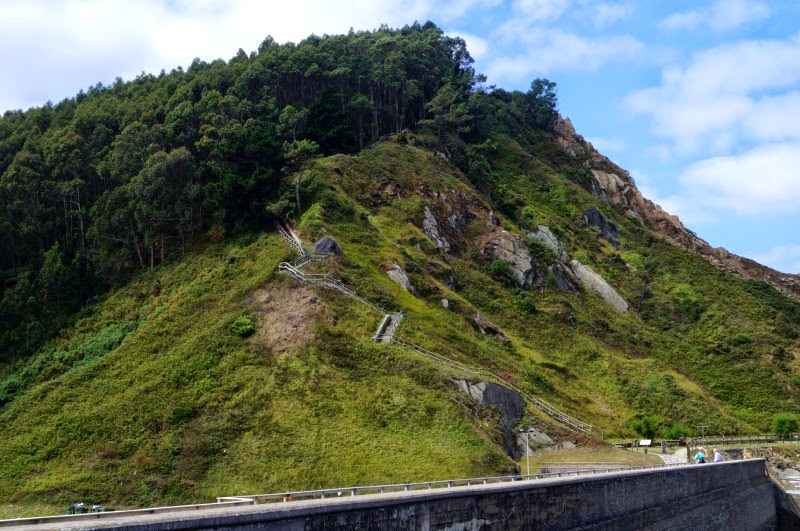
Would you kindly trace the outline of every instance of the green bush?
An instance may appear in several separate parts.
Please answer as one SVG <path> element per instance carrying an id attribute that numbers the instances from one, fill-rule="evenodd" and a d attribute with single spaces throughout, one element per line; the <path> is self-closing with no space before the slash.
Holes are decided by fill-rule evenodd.
<path id="1" fill-rule="evenodd" d="M 798 432 L 798 418 L 793 414 L 784 413 L 776 415 L 776 416 L 772 426 L 772 430 L 775 434 L 784 435 Z"/>
<path id="2" fill-rule="evenodd" d="M 658 429 L 658 421 L 653 417 L 646 416 L 639 420 L 634 422 L 632 426 L 633 430 L 638 434 L 647 439 L 654 439 Z"/>
<path id="3" fill-rule="evenodd" d="M 490 263 L 488 267 L 488 272 L 492 278 L 507 287 L 512 288 L 517 286 L 517 279 L 513 269 L 508 262 L 501 259 L 496 259 Z"/>
<path id="4" fill-rule="evenodd" d="M 666 429 L 665 432 L 665 438 L 671 440 L 675 440 L 679 439 L 688 435 L 688 431 L 682 426 L 678 424 L 674 423 Z"/>
<path id="5" fill-rule="evenodd" d="M 240 337 L 247 337 L 251 335 L 255 332 L 255 327 L 251 319 L 245 316 L 241 316 L 236 319 L 233 323 L 231 329 L 234 334 Z"/>

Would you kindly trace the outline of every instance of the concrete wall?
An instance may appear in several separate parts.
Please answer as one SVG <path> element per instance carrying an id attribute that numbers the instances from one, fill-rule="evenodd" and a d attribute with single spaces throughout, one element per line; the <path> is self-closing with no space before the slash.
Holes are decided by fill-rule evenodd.
<path id="1" fill-rule="evenodd" d="M 554 529 L 708 529 L 745 530 L 778 529 L 778 515 L 775 488 L 768 478 L 763 459 L 629 472 L 620 472 L 592 476 L 506 483 L 467 487 L 293 502 L 142 517 L 133 522 L 114 520 L 91 522 L 91 528 L 115 527 L 131 530 L 200 529 L 279 530 L 425 530 Z M 67 524 L 59 524 L 60 529 L 69 529 Z"/>

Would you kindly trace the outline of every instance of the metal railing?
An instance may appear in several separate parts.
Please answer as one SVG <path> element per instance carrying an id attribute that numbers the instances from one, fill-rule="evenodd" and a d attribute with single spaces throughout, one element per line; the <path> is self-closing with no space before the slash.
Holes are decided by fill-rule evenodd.
<path id="1" fill-rule="evenodd" d="M 397 326 L 402 318 L 402 312 L 398 312 L 396 322 L 390 322 L 389 341 L 414 350 L 446 366 L 475 375 L 485 376 L 502 385 L 511 387 L 525 398 L 528 402 L 547 415 L 579 433 L 592 434 L 592 425 L 580 421 L 559 410 L 547 402 L 531 394 L 513 382 L 490 370 L 479 367 L 471 367 L 431 351 L 394 335 Z M 385 314 L 390 313 L 378 304 L 363 296 L 337 279 L 325 274 L 304 274 L 298 268 L 313 259 L 314 255 L 305 251 L 300 242 L 295 240 L 294 235 L 284 228 L 280 222 L 276 221 L 276 225 L 286 241 L 302 255 L 293 262 L 282 262 L 279 266 L 279 270 L 287 272 L 297 279 L 305 283 L 320 285 L 339 291 Z M 372 339 L 377 341 L 381 339 L 384 334 L 376 334 Z M 384 328 L 386 317 L 379 328 L 379 333 Z"/>
<path id="2" fill-rule="evenodd" d="M 281 219 L 275 217 L 275 225 L 278 230 L 288 245 L 302 255 L 310 254 L 303 246 L 302 242 Z"/>
<path id="3" fill-rule="evenodd" d="M 522 395 L 528 402 L 547 415 L 576 431 L 590 435 L 592 431 L 592 425 L 583 422 L 574 418 L 559 410 L 547 402 L 531 394 L 513 382 L 488 369 L 466 365 L 431 351 L 404 339 L 394 335 L 392 342 L 414 350 L 446 366 L 478 376 L 486 377 L 499 384 L 510 387 Z"/>
<path id="4" fill-rule="evenodd" d="M 624 471 L 631 471 L 691 466 L 686 464 L 661 464 L 638 466 L 615 465 L 609 466 L 557 472 L 484 477 L 463 479 L 453 479 L 434 481 L 364 486 L 356 486 L 299 491 L 291 491 L 276 493 L 216 498 L 220 502 L 251 500 L 255 503 L 289 502 L 304 499 L 324 499 L 330 497 L 353 496 L 369 494 L 380 494 L 392 492 L 407 492 L 421 490 L 430 490 L 440 488 L 452 488 L 524 481 L 530 481 L 557 478 L 587 476 Z"/>
<path id="5" fill-rule="evenodd" d="M 389 313 L 388 311 L 376 303 L 363 296 L 337 279 L 326 274 L 304 274 L 296 267 L 288 262 L 282 262 L 279 266 L 279 270 L 287 272 L 297 279 L 305 283 L 325 286 L 338 291 L 358 300 L 376 310 L 382 313 Z"/>

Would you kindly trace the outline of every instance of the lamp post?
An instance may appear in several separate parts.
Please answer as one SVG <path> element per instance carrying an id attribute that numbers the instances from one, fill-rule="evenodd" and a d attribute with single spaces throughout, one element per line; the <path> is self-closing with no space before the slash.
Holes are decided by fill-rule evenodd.
<path id="1" fill-rule="evenodd" d="M 527 479 L 530 479 L 530 456 L 529 437 L 529 433 L 533 433 L 535 431 L 533 427 L 529 427 L 527 430 L 520 428 L 520 432 L 525 434 L 525 447 L 527 471 Z"/>

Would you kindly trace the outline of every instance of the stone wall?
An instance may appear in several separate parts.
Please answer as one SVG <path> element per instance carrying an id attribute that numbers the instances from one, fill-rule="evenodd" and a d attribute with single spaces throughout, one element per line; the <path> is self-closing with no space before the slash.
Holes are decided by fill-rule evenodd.
<path id="1" fill-rule="evenodd" d="M 92 521 L 92 529 L 110 526 L 133 530 L 222 529 L 261 530 L 404 530 L 577 529 L 631 529 L 756 530 L 779 529 L 778 504 L 775 487 L 766 475 L 765 460 L 751 460 L 665 468 L 533 481 L 522 481 L 475 486 L 349 497 L 346 492 L 340 497 L 318 500 L 297 501 L 186 513 L 141 516 L 132 522 L 112 521 Z"/>

